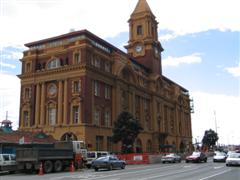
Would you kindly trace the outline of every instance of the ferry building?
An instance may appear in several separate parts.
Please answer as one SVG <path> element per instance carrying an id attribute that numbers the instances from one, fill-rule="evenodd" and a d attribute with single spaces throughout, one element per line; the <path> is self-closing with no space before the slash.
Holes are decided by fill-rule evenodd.
<path id="1" fill-rule="evenodd" d="M 158 39 L 158 23 L 146 0 L 139 0 L 129 20 L 129 40 L 126 46 L 126 53 L 87 30 L 76 31 L 25 44 L 29 49 L 23 52 L 22 65 L 22 72 L 19 76 L 21 83 L 20 115 L 19 130 L 34 132 L 43 132 L 50 135 L 59 140 L 82 140 L 86 142 L 89 150 L 106 150 L 114 152 L 119 152 L 121 148 L 120 144 L 113 144 L 111 140 L 113 125 L 118 115 L 123 111 L 127 111 L 134 115 L 140 122 L 144 130 L 139 135 L 133 147 L 142 152 L 154 152 L 174 150 L 181 151 L 187 151 L 192 143 L 191 118 L 191 105 L 188 90 L 162 74 L 161 55 L 163 48 Z"/>

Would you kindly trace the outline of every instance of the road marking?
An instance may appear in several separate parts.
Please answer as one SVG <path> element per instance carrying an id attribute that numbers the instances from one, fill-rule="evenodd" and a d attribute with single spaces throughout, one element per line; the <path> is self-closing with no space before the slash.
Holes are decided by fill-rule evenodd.
<path id="1" fill-rule="evenodd" d="M 226 170 L 222 172 L 220 172 L 216 174 L 214 174 L 210 176 L 199 179 L 200 180 L 205 180 L 213 177 L 216 176 L 223 174 L 227 172 L 230 172 L 231 170 L 232 169 L 227 169 L 229 170 Z"/>
<path id="2" fill-rule="evenodd" d="M 219 169 L 225 167 L 223 166 L 216 166 L 218 167 L 214 167 L 214 169 Z"/>

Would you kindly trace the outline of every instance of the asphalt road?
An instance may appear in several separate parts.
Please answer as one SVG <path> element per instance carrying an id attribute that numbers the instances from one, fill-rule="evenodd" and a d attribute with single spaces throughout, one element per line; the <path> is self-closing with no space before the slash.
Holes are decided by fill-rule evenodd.
<path id="1" fill-rule="evenodd" d="M 91 169 L 84 169 L 79 171 L 73 172 L 53 173 L 40 176 L 32 174 L 26 174 L 0 175 L 0 180 L 78 180 L 82 179 L 89 180 L 147 180 L 208 180 L 240 180 L 240 167 L 226 167 L 224 163 L 214 163 L 210 160 L 206 163 L 185 163 L 185 162 L 173 164 L 162 164 L 140 165 L 127 165 L 125 170 L 120 170 L 106 171 L 104 170 L 96 172 Z"/>

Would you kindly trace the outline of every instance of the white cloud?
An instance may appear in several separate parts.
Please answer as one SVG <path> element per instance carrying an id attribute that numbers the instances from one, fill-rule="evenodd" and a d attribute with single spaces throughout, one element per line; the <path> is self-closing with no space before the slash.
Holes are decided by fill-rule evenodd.
<path id="1" fill-rule="evenodd" d="M 2 70 L 2 67 L 7 67 L 13 69 L 17 68 L 16 67 L 16 66 L 12 64 L 8 64 L 6 63 L 0 62 L 0 66 Z"/>
<path id="2" fill-rule="evenodd" d="M 0 19 L 1 25 L 0 34 L 1 44 L 5 46 L 8 44 L 22 45 L 26 43 L 66 33 L 73 28 L 77 30 L 86 29 L 103 38 L 116 36 L 118 33 L 128 31 L 129 27 L 127 22 L 137 3 L 137 0 L 123 0 L 119 1 L 107 0 L 90 0 L 86 1 L 72 0 L 47 0 L 43 1 L 37 0 L 32 1 L 28 0 L 1 0 L 1 10 Z M 214 29 L 240 31 L 238 0 L 188 0 L 167 0 L 147 0 L 159 23 L 159 30 L 167 30 L 172 31 L 174 35 L 181 35 L 189 33 L 194 33 Z M 169 36 L 164 38 L 171 38 Z"/>
<path id="3" fill-rule="evenodd" d="M 5 119 L 6 117 L 6 113 L 8 110 L 8 119 L 12 121 L 14 129 L 16 129 L 18 126 L 19 116 L 19 112 L 20 92 L 20 81 L 17 76 L 13 75 L 6 74 L 4 73 L 0 73 L 0 85 L 1 83 L 0 90 L 0 121 Z"/>
<path id="4" fill-rule="evenodd" d="M 196 138 L 201 141 L 205 130 L 212 129 L 216 132 L 216 125 L 217 125 L 217 131 L 219 135 L 219 143 L 224 144 L 234 143 L 235 144 L 240 144 L 239 124 L 238 123 L 240 115 L 239 106 L 240 108 L 240 96 L 229 96 L 222 94 L 213 94 L 202 92 L 191 92 L 191 96 L 193 97 L 194 103 L 194 111 L 195 111 L 192 115 L 192 120 L 193 138 Z M 214 115 L 214 111 L 216 112 L 216 116 Z M 217 121 L 215 126 L 215 119 Z"/>
<path id="5" fill-rule="evenodd" d="M 172 66 L 176 67 L 181 65 L 184 64 L 191 64 L 200 63 L 202 62 L 202 58 L 199 56 L 202 54 L 198 53 L 195 53 L 187 56 L 179 57 L 175 57 L 169 56 L 165 59 L 162 60 L 162 63 L 163 67 L 168 67 Z"/>
<path id="6" fill-rule="evenodd" d="M 231 74 L 235 77 L 240 77 L 240 65 L 237 67 L 232 67 L 224 68 L 228 71 L 227 72 Z"/>

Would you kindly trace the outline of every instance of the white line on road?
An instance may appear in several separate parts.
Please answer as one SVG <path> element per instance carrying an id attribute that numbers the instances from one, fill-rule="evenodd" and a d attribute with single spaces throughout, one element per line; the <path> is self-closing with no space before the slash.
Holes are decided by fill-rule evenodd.
<path id="1" fill-rule="evenodd" d="M 199 179 L 200 180 L 205 180 L 219 175 L 223 174 L 227 172 L 230 172 L 231 170 L 232 169 L 227 169 L 229 170 L 226 170 L 222 172 L 215 174 L 214 174 L 210 176 Z"/>

